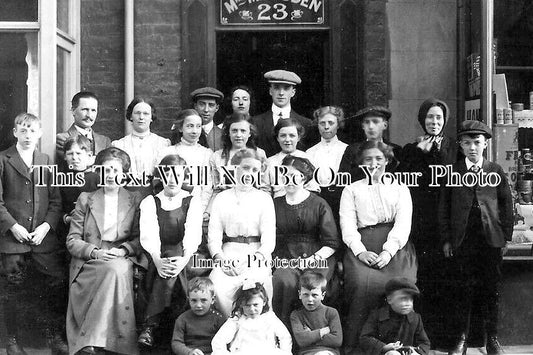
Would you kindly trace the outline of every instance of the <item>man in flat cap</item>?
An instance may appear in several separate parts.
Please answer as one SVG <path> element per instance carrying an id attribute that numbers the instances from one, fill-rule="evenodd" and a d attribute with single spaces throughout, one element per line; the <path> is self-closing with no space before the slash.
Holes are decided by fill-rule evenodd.
<path id="1" fill-rule="evenodd" d="M 307 132 L 309 127 L 313 124 L 311 120 L 296 113 L 291 107 L 291 100 L 294 96 L 296 92 L 295 86 L 301 83 L 300 77 L 296 74 L 292 72 L 284 70 L 273 70 L 264 74 L 264 78 L 269 82 L 269 92 L 273 102 L 270 110 L 252 118 L 251 121 L 257 129 L 257 145 L 261 148 L 265 150 L 267 157 L 269 157 L 280 151 L 280 147 L 276 139 L 273 135 L 273 129 L 279 119 L 291 118 L 299 122 Z M 298 149 L 304 150 L 311 146 L 310 142 L 304 136 L 304 141 L 298 144 Z"/>
<path id="2" fill-rule="evenodd" d="M 360 120 L 367 141 L 370 140 L 380 141 L 392 147 L 394 155 L 396 161 L 390 162 L 387 166 L 387 171 L 394 171 L 398 164 L 402 148 L 398 145 L 384 139 L 384 132 L 388 129 L 388 124 L 392 114 L 388 108 L 381 106 L 369 106 L 358 111 L 355 116 L 355 119 Z M 339 168 L 339 172 L 350 172 L 353 182 L 365 177 L 364 173 L 359 167 L 357 161 L 357 152 L 362 142 L 355 142 L 347 147 L 341 160 Z"/>
<path id="3" fill-rule="evenodd" d="M 222 101 L 224 97 L 223 93 L 216 89 L 211 87 L 204 87 L 194 90 L 191 94 L 194 109 L 199 113 L 202 119 L 202 128 L 205 135 L 205 141 L 200 138 L 200 143 L 214 151 L 222 149 L 222 129 L 213 123 L 214 114 L 219 110 L 219 105 Z"/>
<path id="4" fill-rule="evenodd" d="M 497 338 L 499 298 L 499 289 L 501 277 L 502 252 L 507 242 L 512 239 L 513 221 L 513 205 L 511 193 L 506 176 L 500 166 L 484 158 L 483 153 L 492 134 L 490 128 L 483 123 L 475 120 L 466 120 L 459 125 L 458 138 L 461 150 L 464 154 L 464 158 L 458 160 L 453 166 L 453 171 L 463 176 L 477 176 L 477 183 L 461 184 L 457 186 L 443 186 L 439 201 L 438 216 L 439 231 L 445 257 L 457 263 L 459 275 L 451 275 L 450 279 L 457 279 L 459 297 L 453 301 L 455 321 L 453 328 L 458 332 L 456 345 L 448 352 L 452 355 L 460 355 L 466 352 L 471 313 L 473 303 L 482 305 L 483 312 L 482 316 L 487 337 L 486 348 L 488 355 L 501 354 L 502 350 Z M 481 176 L 490 174 L 499 177 L 499 182 L 492 180 L 491 185 L 479 180 Z M 447 179 L 442 179 L 441 186 L 445 184 Z"/>

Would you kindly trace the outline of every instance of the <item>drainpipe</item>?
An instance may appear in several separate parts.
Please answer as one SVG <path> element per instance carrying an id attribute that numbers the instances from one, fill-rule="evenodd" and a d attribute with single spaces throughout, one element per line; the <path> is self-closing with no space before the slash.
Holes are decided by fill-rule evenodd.
<path id="1" fill-rule="evenodd" d="M 125 67 L 124 98 L 125 102 L 124 107 L 127 107 L 134 97 L 134 0 L 124 0 L 125 14 L 125 44 L 124 63 Z M 124 129 L 125 135 L 130 134 L 132 130 L 131 123 L 125 118 Z"/>

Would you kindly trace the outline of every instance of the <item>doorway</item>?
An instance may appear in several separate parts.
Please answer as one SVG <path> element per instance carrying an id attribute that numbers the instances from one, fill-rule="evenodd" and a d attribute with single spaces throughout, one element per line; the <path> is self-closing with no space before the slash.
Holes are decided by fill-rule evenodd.
<path id="1" fill-rule="evenodd" d="M 301 77 L 303 83 L 296 87 L 296 95 L 291 101 L 292 108 L 301 115 L 312 118 L 312 111 L 329 101 L 327 90 L 329 84 L 327 56 L 329 48 L 327 31 L 263 31 L 259 32 L 237 31 L 219 31 L 216 36 L 217 60 L 216 68 L 217 76 L 217 87 L 227 96 L 232 87 L 238 85 L 247 85 L 252 89 L 253 93 L 251 112 L 252 116 L 259 114 L 270 109 L 272 102 L 268 92 L 268 86 L 263 76 L 265 72 L 277 69 L 283 69 L 295 72 Z M 231 114 L 231 102 L 227 99 L 223 108 L 224 114 Z"/>

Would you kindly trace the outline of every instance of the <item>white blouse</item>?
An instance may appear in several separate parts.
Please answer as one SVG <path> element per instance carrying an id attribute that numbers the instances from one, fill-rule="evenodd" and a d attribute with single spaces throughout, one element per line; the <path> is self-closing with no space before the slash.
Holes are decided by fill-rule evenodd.
<path id="1" fill-rule="evenodd" d="M 280 152 L 272 156 L 267 159 L 268 171 L 268 175 L 267 183 L 271 186 L 271 190 L 274 198 L 286 195 L 285 187 L 282 185 L 275 186 L 275 166 L 282 166 L 282 161 L 288 154 Z M 307 190 L 315 192 L 320 192 L 320 188 L 317 182 L 312 179 L 304 186 Z M 290 155 L 298 157 L 305 158 L 309 159 L 309 156 L 304 152 L 300 150 L 296 150 L 296 151 L 290 154 Z"/>
<path id="2" fill-rule="evenodd" d="M 141 246 L 151 255 L 155 255 L 160 256 L 161 241 L 159 234 L 160 231 L 157 214 L 157 210 L 154 196 L 149 195 L 140 203 L 140 218 L 139 222 Z M 186 216 L 184 237 L 182 243 L 185 256 L 189 256 L 196 252 L 202 239 L 202 212 L 200 200 L 198 196 L 194 196 L 191 200 Z M 161 200 L 161 208 L 166 211 L 174 210 L 181 207 L 183 199 L 191 195 L 184 191 L 179 193 L 170 200 L 164 194 L 164 190 L 156 195 Z"/>
<path id="3" fill-rule="evenodd" d="M 361 241 L 361 235 L 357 229 L 382 223 L 394 223 L 393 227 L 389 233 L 386 241 L 383 246 L 383 250 L 388 251 L 392 256 L 407 243 L 411 229 L 412 207 L 412 202 L 408 186 L 395 184 L 377 184 L 369 185 L 367 179 L 363 179 L 349 185 L 343 190 L 340 202 L 340 222 L 343 240 L 356 256 L 367 249 Z"/>
<path id="4" fill-rule="evenodd" d="M 150 132 L 145 136 L 139 136 L 134 134 L 130 134 L 118 140 L 111 142 L 112 146 L 119 148 L 125 151 L 129 154 L 131 161 L 131 171 L 136 174 L 139 175 L 145 172 L 149 175 L 153 174 L 154 167 L 159 163 L 158 158 L 160 152 L 164 149 L 170 146 L 170 140 Z"/>
<path id="5" fill-rule="evenodd" d="M 324 168 L 331 168 L 336 173 L 338 172 L 341 161 L 346 148 L 349 145 L 339 140 L 336 135 L 330 142 L 326 142 L 322 137 L 320 142 L 310 148 L 306 152 L 309 159 L 316 168 L 321 168 L 319 175 L 319 178 L 323 178 L 326 182 L 330 177 L 329 169 Z"/>
<path id="6" fill-rule="evenodd" d="M 273 201 L 269 194 L 253 188 L 245 192 L 237 191 L 233 188 L 221 192 L 216 196 L 213 202 L 208 231 L 208 245 L 211 255 L 222 254 L 222 241 L 224 232 L 228 237 L 247 236 L 260 236 L 260 245 L 257 251 L 267 258 L 270 258 L 275 246 L 276 234 L 276 224 L 275 211 Z"/>

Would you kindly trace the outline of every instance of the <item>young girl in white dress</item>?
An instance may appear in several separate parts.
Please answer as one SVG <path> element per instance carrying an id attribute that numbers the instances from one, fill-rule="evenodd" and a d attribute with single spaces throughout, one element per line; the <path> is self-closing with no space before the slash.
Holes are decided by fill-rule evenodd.
<path id="1" fill-rule="evenodd" d="M 252 354 L 257 355 L 291 355 L 292 343 L 290 334 L 287 329 L 274 313 L 269 310 L 268 302 L 268 298 L 264 287 L 259 283 L 251 281 L 247 281 L 237 292 L 232 315 L 219 330 L 212 340 L 213 355 L 235 354 L 246 355 Z"/>

